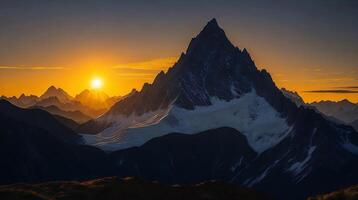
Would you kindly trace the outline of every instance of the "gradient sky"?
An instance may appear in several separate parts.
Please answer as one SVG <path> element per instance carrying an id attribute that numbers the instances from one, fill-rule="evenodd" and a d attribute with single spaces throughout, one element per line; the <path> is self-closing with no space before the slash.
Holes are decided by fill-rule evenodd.
<path id="1" fill-rule="evenodd" d="M 167 69 L 186 48 L 191 38 L 195 36 L 211 18 L 215 17 L 232 42 L 240 48 L 247 48 L 259 68 L 265 68 L 270 72 L 278 86 L 297 91 L 307 102 L 325 99 L 340 100 L 345 98 L 358 103 L 358 1 L 339 0 L 293 1 L 225 1 L 221 0 L 171 1 L 154 1 L 70 0 L 7 0 L 0 0 L 0 95 L 40 94 L 50 85 L 59 86 L 73 95 L 88 87 L 91 80 L 95 77 L 101 77 L 104 82 L 104 91 L 111 95 L 122 95 L 134 88 L 140 89 L 144 82 L 151 82 L 157 71 Z"/>

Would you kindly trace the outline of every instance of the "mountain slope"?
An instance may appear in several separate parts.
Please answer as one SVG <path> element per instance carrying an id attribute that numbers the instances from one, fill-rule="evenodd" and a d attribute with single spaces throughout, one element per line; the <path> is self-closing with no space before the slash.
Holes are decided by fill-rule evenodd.
<path id="1" fill-rule="evenodd" d="M 56 106 L 55 105 L 51 105 L 49 106 L 44 106 L 46 107 L 40 106 L 34 106 L 30 108 L 33 109 L 41 109 L 46 111 L 54 115 L 58 115 L 75 121 L 78 123 L 83 123 L 90 120 L 92 118 L 88 116 L 77 110 L 75 111 L 66 111 L 62 110 Z"/>
<path id="2" fill-rule="evenodd" d="M 76 131 L 79 126 L 80 125 L 76 122 L 72 120 L 59 115 L 53 115 L 56 119 L 58 121 L 64 125 L 65 126 L 74 131 Z"/>
<path id="3" fill-rule="evenodd" d="M 175 186 L 168 186 L 153 182 L 145 181 L 138 179 L 129 177 L 122 179 L 120 179 L 113 177 L 104 178 L 80 182 L 76 181 L 61 181 L 36 184 L 20 184 L 0 186 L 0 198 L 10 200 L 14 199 L 19 200 L 28 199 L 61 200 L 68 199 L 95 200 L 99 199 L 104 200 L 111 200 L 115 199 L 130 200 L 157 199 L 163 199 L 180 200 L 184 199 L 189 200 L 193 199 L 198 200 L 216 199 L 227 200 L 237 200 L 241 199 L 250 200 L 268 200 L 269 198 L 264 195 L 253 190 L 240 187 L 220 182 L 205 182 L 197 185 Z"/>
<path id="4" fill-rule="evenodd" d="M 322 195 L 323 194 L 317 196 L 308 198 L 307 200 L 354 200 L 358 199 L 358 185 L 354 185 L 347 188 L 332 192 Z"/>
<path id="5" fill-rule="evenodd" d="M 135 147 L 111 153 L 111 155 L 117 164 L 117 175 L 124 176 L 138 176 L 146 179 L 155 180 L 159 180 L 162 182 L 172 184 L 180 184 L 197 183 L 206 180 L 226 180 L 231 179 L 235 171 L 239 171 L 249 166 L 249 163 L 253 161 L 257 155 L 255 151 L 249 146 L 245 136 L 234 129 L 230 128 L 221 128 L 207 131 L 192 135 L 173 133 L 157 138 L 151 140 L 140 147 Z"/>
<path id="6" fill-rule="evenodd" d="M 214 129 L 191 135 L 174 133 L 153 139 L 143 145 L 113 152 L 111 156 L 116 164 L 118 176 L 138 176 L 143 178 L 171 184 L 180 184 L 195 183 L 205 180 L 221 180 L 258 189 L 281 199 L 303 199 L 309 196 L 333 190 L 345 186 L 357 183 L 358 175 L 356 169 L 358 165 L 358 134 L 350 136 L 348 127 L 342 127 L 343 132 L 337 135 L 334 129 L 329 128 L 332 124 L 313 111 L 308 111 L 299 118 L 308 119 L 312 121 L 307 126 L 303 119 L 295 125 L 296 132 L 283 140 L 276 146 L 260 154 L 256 153 L 250 146 L 245 136 L 232 128 L 224 128 Z M 310 130 L 310 126 L 317 126 L 315 130 Z"/>
<path id="7" fill-rule="evenodd" d="M 113 168 L 105 153 L 93 147 L 74 144 L 72 140 L 78 141 L 78 136 L 69 136 L 64 134 L 74 134 L 70 130 L 55 120 L 53 116 L 41 110 L 24 110 L 14 107 L 9 103 L 0 102 L 0 158 L 0 164 L 1 168 L 0 173 L 0 184 L 7 184 L 17 182 L 28 182 L 54 180 L 67 180 L 91 178 L 113 174 Z M 60 137 L 59 134 L 65 135 Z"/>
<path id="8" fill-rule="evenodd" d="M 294 102 L 297 106 L 305 105 L 305 103 L 301 96 L 296 92 L 287 90 L 288 89 L 282 88 L 281 89 L 282 93 L 283 91 L 284 96 L 288 98 Z"/>
<path id="9" fill-rule="evenodd" d="M 72 143 L 77 143 L 82 141 L 81 137 L 76 133 L 59 122 L 55 118 L 55 117 L 45 111 L 37 109 L 25 109 L 19 108 L 4 100 L 0 100 L 0 108 L 2 116 L 26 124 L 30 126 L 34 126 L 42 129 L 46 131 L 50 134 L 59 139 L 65 142 Z"/>

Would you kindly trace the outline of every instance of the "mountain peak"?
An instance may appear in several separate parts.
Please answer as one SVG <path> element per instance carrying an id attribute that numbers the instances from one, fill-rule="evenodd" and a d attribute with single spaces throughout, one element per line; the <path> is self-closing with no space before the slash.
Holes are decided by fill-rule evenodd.
<path id="1" fill-rule="evenodd" d="M 47 91 L 56 90 L 58 89 L 54 86 L 52 84 L 47 90 Z"/>
<path id="2" fill-rule="evenodd" d="M 60 88 L 56 88 L 56 87 L 52 85 L 45 91 L 45 93 L 40 96 L 41 99 L 45 99 L 51 97 L 57 97 L 60 101 L 65 103 L 74 98 L 69 95 L 69 94 L 62 89 Z"/>
<path id="3" fill-rule="evenodd" d="M 205 27 L 208 28 L 219 28 L 220 29 L 219 25 L 218 24 L 216 19 L 214 18 L 210 20 Z"/>
<path id="4" fill-rule="evenodd" d="M 197 38 L 202 37 L 212 37 L 221 38 L 219 37 L 226 38 L 227 40 L 224 30 L 220 27 L 215 18 L 214 18 L 206 24 L 202 31 L 201 31 L 197 37 Z"/>
<path id="5" fill-rule="evenodd" d="M 207 56 L 211 56 L 216 53 L 221 52 L 233 52 L 235 48 L 234 46 L 229 40 L 226 35 L 224 31 L 218 24 L 216 20 L 217 19 L 211 19 L 213 20 L 209 21 L 199 34 L 194 38 L 191 41 L 188 47 L 186 52 L 186 56 L 193 56 L 200 59 L 206 59 Z"/>

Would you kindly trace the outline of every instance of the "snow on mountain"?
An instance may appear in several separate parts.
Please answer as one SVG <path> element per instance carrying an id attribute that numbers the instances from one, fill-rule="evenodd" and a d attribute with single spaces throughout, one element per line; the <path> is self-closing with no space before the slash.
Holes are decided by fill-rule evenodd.
<path id="1" fill-rule="evenodd" d="M 191 134 L 206 130 L 225 126 L 236 128 L 247 136 L 250 144 L 257 152 L 261 152 L 273 146 L 286 136 L 290 126 L 283 114 L 279 112 L 259 93 L 263 93 L 260 79 L 271 80 L 264 71 L 259 72 L 246 49 L 241 50 L 231 44 L 224 32 L 218 25 L 214 18 L 204 28 L 197 37 L 193 38 L 188 47 L 186 53 L 182 54 L 177 63 L 166 72 L 160 72 L 155 79 L 152 84 L 145 84 L 140 92 L 135 93 L 117 103 L 104 115 L 83 125 L 80 129 L 81 133 L 96 132 L 96 135 L 84 136 L 88 144 L 92 144 L 107 150 L 121 149 L 140 145 L 153 138 L 173 132 L 179 132 Z"/>
<path id="2" fill-rule="evenodd" d="M 281 141 L 289 132 L 290 128 L 285 119 L 261 97 L 257 95 L 255 91 L 253 91 L 244 95 L 240 98 L 229 101 L 221 100 L 214 97 L 211 100 L 212 106 L 198 106 L 191 110 L 181 108 L 172 104 L 168 109 L 160 110 L 156 112 L 148 113 L 139 116 L 133 115 L 129 117 L 124 116 L 120 117 L 114 116 L 101 118 L 98 120 L 113 121 L 113 125 L 97 135 L 83 135 L 88 144 L 94 145 L 107 150 L 114 150 L 126 148 L 134 146 L 139 146 L 151 139 L 157 137 L 173 132 L 192 134 L 219 127 L 231 127 L 241 131 L 247 138 L 249 143 L 254 150 L 260 153 Z"/>

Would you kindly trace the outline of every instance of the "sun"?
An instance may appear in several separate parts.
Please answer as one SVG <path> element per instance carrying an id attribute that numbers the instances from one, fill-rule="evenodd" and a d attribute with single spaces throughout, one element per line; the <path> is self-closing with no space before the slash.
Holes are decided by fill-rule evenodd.
<path id="1" fill-rule="evenodd" d="M 91 87 L 94 89 L 100 89 L 101 88 L 103 84 L 102 79 L 98 78 L 94 78 L 91 82 Z"/>

